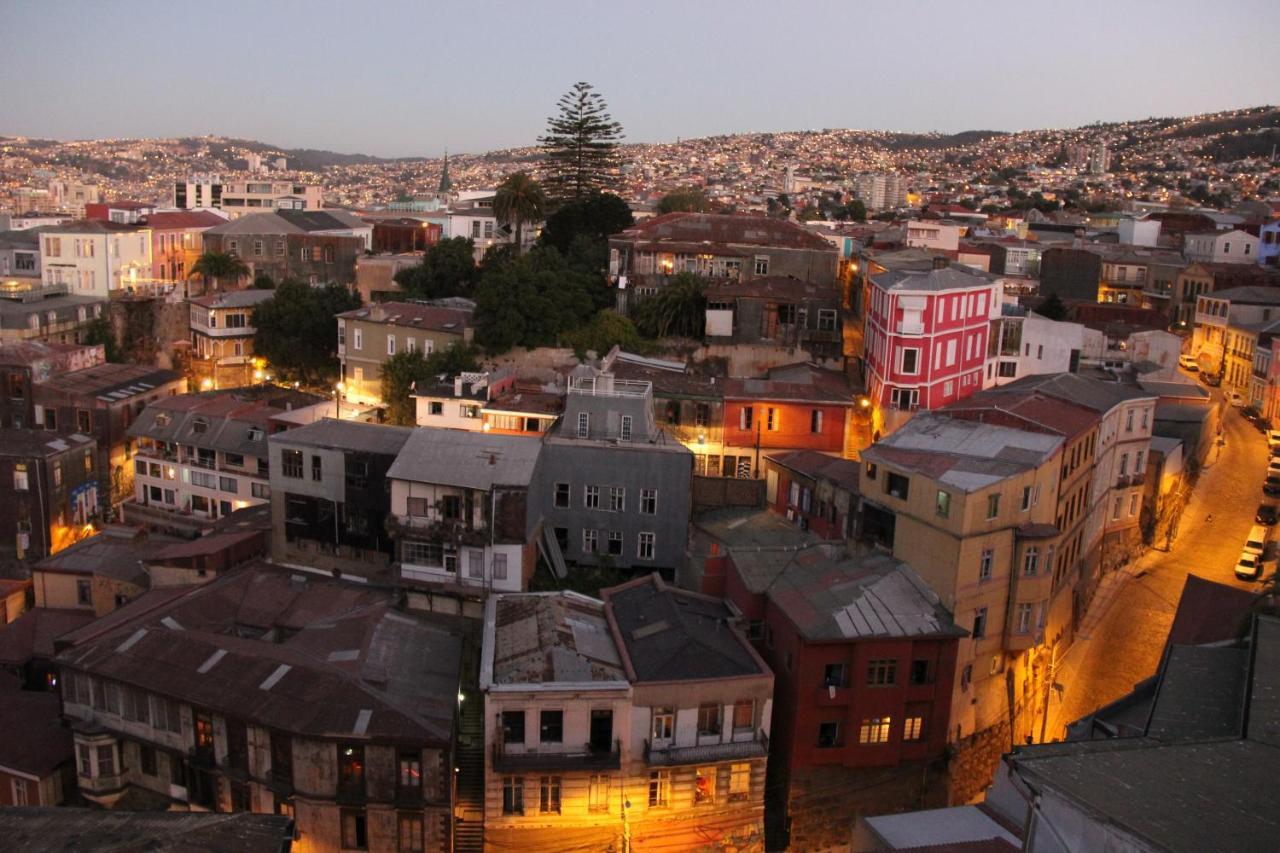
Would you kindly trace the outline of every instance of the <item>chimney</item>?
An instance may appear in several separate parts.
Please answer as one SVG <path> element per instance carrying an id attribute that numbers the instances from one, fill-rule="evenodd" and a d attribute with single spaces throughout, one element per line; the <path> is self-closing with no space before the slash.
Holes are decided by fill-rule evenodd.
<path id="1" fill-rule="evenodd" d="M 950 263 L 950 258 L 940 255 L 932 258 L 932 269 L 937 270 L 944 269 L 948 267 Z"/>

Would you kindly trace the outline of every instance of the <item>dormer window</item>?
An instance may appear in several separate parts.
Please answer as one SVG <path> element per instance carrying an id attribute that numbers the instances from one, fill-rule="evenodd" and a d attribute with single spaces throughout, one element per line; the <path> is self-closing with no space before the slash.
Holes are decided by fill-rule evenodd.
<path id="1" fill-rule="evenodd" d="M 264 431 L 258 427 L 250 427 L 247 431 L 247 439 L 250 441 L 260 441 L 264 436 Z"/>
<path id="2" fill-rule="evenodd" d="M 192 427 L 194 434 L 202 434 L 207 431 L 209 424 L 206 418 L 197 418 L 193 423 Z"/>
<path id="3" fill-rule="evenodd" d="M 167 427 L 171 422 L 170 414 L 161 412 L 157 414 L 155 418 L 155 422 L 156 426 Z"/>

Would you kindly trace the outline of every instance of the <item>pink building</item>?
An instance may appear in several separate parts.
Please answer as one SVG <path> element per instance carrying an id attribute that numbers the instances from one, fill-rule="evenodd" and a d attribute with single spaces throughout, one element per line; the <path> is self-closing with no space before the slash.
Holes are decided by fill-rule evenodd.
<path id="1" fill-rule="evenodd" d="M 921 271 L 891 271 L 870 277 L 865 336 L 867 390 L 874 407 L 874 427 L 879 432 L 892 431 L 919 409 L 934 409 L 969 396 L 982 388 L 991 319 L 1000 316 L 1000 286 L 988 277 L 958 266 Z"/>
<path id="2" fill-rule="evenodd" d="M 202 233 L 209 228 L 226 223 L 226 218 L 210 211 L 170 211 L 150 214 L 144 224 L 152 231 L 152 279 L 157 282 L 185 283 L 190 274 L 190 270 L 201 253 L 203 246 Z"/>

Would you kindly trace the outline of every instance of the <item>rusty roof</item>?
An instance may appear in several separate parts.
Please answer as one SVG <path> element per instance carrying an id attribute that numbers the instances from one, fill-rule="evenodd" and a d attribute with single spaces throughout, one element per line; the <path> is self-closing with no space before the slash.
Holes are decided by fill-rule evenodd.
<path id="1" fill-rule="evenodd" d="M 626 675 L 606 619 L 603 602 L 572 592 L 503 594 L 497 598 L 494 610 L 493 684 L 626 683 Z"/>
<path id="2" fill-rule="evenodd" d="M 836 254 L 837 250 L 830 242 L 793 223 L 783 220 L 754 215 L 721 214 L 678 212 L 653 217 L 623 230 L 611 238 L 615 240 L 640 240 L 655 244 L 682 243 L 701 245 L 704 251 L 707 244 L 727 244 L 813 250 Z"/>

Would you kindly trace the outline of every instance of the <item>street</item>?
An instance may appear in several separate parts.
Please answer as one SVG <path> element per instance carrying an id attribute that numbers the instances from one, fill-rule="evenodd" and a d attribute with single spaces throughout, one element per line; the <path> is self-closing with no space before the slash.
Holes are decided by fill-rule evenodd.
<path id="1" fill-rule="evenodd" d="M 1154 675 L 1186 576 L 1191 574 L 1244 588 L 1256 587 L 1258 583 L 1237 581 L 1233 570 L 1258 505 L 1266 499 L 1261 490 L 1267 463 L 1266 437 L 1240 415 L 1240 409 L 1224 406 L 1223 423 L 1226 445 L 1211 450 L 1182 518 L 1170 552 L 1151 550 L 1133 565 L 1104 580 L 1073 644 L 1059 661 L 1056 681 L 1064 686 L 1063 695 L 1051 697 L 1046 739 L 1061 739 L 1065 725 L 1127 694 L 1136 683 Z M 1275 566 L 1269 563 L 1264 572 L 1269 573 Z"/>

